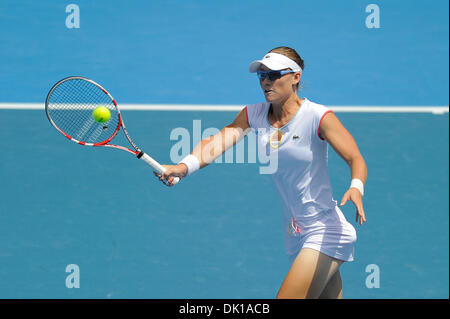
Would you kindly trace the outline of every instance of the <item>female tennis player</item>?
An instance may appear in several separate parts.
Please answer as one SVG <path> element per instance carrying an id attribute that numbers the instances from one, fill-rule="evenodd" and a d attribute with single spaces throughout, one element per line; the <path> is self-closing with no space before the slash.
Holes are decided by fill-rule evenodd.
<path id="1" fill-rule="evenodd" d="M 349 188 L 343 196 L 339 205 L 343 206 L 349 199 L 356 207 L 356 221 L 362 225 L 366 221 L 362 199 L 367 173 L 366 164 L 352 136 L 341 123 L 333 112 L 324 106 L 298 96 L 298 88 L 304 67 L 304 62 L 294 49 L 286 47 L 279 47 L 270 51 L 261 59 L 251 63 L 249 70 L 257 73 L 266 102 L 247 106 L 238 114 L 233 123 L 225 127 L 217 134 L 201 141 L 192 152 L 177 165 L 165 165 L 167 171 L 162 175 L 155 173 L 160 180 L 167 179 L 170 184 L 174 177 L 183 178 L 206 166 L 241 139 L 252 129 L 257 131 L 258 146 L 277 156 L 278 165 L 276 170 L 271 176 L 281 203 L 286 251 L 291 264 L 290 268 L 277 294 L 277 298 L 342 298 L 342 284 L 339 268 L 345 261 L 353 261 L 356 236 L 355 229 L 345 218 L 333 197 L 328 170 L 328 143 L 350 167 L 351 179 Z"/>

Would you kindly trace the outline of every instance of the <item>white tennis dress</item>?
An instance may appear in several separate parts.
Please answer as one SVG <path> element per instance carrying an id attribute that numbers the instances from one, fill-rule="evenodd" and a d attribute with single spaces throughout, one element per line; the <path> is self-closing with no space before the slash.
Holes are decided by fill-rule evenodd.
<path id="1" fill-rule="evenodd" d="M 271 126 L 268 120 L 269 102 L 260 103 L 246 106 L 248 122 L 253 131 L 257 134 L 259 151 L 263 150 L 268 154 L 275 155 L 278 162 L 276 171 L 271 174 L 282 208 L 282 217 L 286 251 L 291 264 L 302 248 L 306 247 L 314 249 L 334 258 L 345 261 L 353 261 L 354 256 L 354 244 L 356 240 L 356 232 L 354 228 L 345 218 L 332 196 L 332 189 L 328 172 L 328 143 L 319 137 L 319 129 L 321 121 L 325 114 L 332 111 L 322 105 L 314 103 L 305 98 L 294 117 L 285 125 L 278 129 Z"/>

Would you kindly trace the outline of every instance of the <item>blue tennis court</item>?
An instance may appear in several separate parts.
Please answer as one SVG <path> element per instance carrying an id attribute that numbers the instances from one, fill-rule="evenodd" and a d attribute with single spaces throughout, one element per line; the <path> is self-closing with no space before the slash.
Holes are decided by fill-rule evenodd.
<path id="1" fill-rule="evenodd" d="M 355 224 L 355 209 L 349 201 L 342 211 L 358 232 L 354 261 L 342 266 L 343 298 L 449 298 L 449 218 L 448 1 L 379 1 L 381 28 L 366 28 L 366 1 L 345 1 L 345 5 L 331 1 L 228 1 L 224 2 L 182 1 L 81 1 L 71 2 L 80 8 L 80 28 L 67 28 L 67 2 L 4 1 L 0 3 L 0 61 L 0 146 L 2 157 L 0 164 L 0 298 L 274 298 L 288 270 L 282 234 L 280 208 L 269 176 L 259 174 L 260 163 L 215 163 L 172 188 L 164 187 L 154 176 L 150 168 L 126 153 L 102 148 L 92 149 L 67 142 L 48 122 L 43 105 L 47 92 L 56 81 L 69 75 L 82 75 L 104 84 L 120 104 L 145 105 L 187 104 L 200 106 L 253 104 L 264 100 L 255 76 L 248 73 L 248 64 L 277 45 L 290 45 L 302 55 L 306 64 L 301 94 L 316 102 L 331 106 L 418 107 L 447 107 L 443 114 L 404 112 L 335 112 L 355 138 L 367 164 L 368 176 L 364 201 L 367 223 L 361 226 Z M 231 122 L 238 112 L 123 110 L 123 116 L 132 139 L 161 163 L 171 164 L 171 152 L 177 141 L 169 137 L 177 127 L 194 133 L 194 120 L 201 120 L 201 130 L 223 127 Z M 350 170 L 330 147 L 329 168 L 335 200 L 340 200 L 350 183 Z M 66 288 L 67 265 L 76 264 L 80 271 L 80 288 Z M 368 265 L 379 266 L 380 288 L 367 288 Z"/>

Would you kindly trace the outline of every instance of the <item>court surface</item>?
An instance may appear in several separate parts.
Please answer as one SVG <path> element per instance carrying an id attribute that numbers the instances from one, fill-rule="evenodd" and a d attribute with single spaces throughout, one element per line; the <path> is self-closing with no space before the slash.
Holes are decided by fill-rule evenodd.
<path id="1" fill-rule="evenodd" d="M 0 103 L 0 149 L 2 160 L 0 164 L 0 298 L 274 298 L 288 270 L 281 227 L 281 212 L 269 176 L 259 174 L 260 163 L 215 163 L 169 189 L 156 180 L 150 168 L 126 153 L 108 149 L 93 149 L 70 143 L 49 124 L 43 109 L 30 109 L 31 102 L 42 104 L 49 89 L 58 79 L 71 75 L 84 75 L 104 85 L 120 104 L 144 104 L 246 105 L 263 101 L 256 77 L 248 73 L 248 64 L 278 44 L 295 47 L 305 60 L 304 87 L 300 92 L 314 102 L 332 106 L 441 106 L 448 107 L 448 1 L 379 1 L 381 29 L 368 29 L 365 24 L 367 2 L 299 1 L 149 1 L 76 1 L 80 9 L 80 29 L 69 29 L 65 26 L 67 1 L 1 1 L 0 6 Z M 335 113 L 355 138 L 369 168 L 364 200 L 367 222 L 363 227 L 355 224 L 355 210 L 350 201 L 342 210 L 357 231 L 355 261 L 342 266 L 344 298 L 449 298 L 449 115 L 426 113 Z M 162 163 L 171 164 L 170 152 L 176 142 L 169 137 L 175 128 L 184 128 L 192 134 L 195 120 L 201 120 L 201 129 L 220 128 L 230 123 L 238 112 L 190 111 L 146 111 L 124 110 L 123 117 L 134 142 Z M 350 182 L 350 170 L 330 147 L 329 168 L 335 200 L 340 201 Z M 66 288 L 66 265 L 77 264 L 80 270 L 80 288 Z M 380 273 L 380 288 L 367 288 L 368 265 L 378 265 Z"/>

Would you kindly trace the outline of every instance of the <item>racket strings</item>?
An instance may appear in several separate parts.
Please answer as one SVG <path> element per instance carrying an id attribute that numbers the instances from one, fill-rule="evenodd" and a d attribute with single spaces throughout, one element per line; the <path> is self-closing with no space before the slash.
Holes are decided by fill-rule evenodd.
<path id="1" fill-rule="evenodd" d="M 119 122 L 119 118 L 117 109 L 110 97 L 106 94 L 97 86 L 85 80 L 75 78 L 60 83 L 52 92 L 47 104 L 47 108 L 49 116 L 57 127 L 72 138 L 87 143 L 98 143 L 107 140 L 115 131 Z M 95 121 L 92 113 L 98 106 L 104 106 L 110 111 L 111 115 L 110 119 L 106 122 L 102 123 Z"/>

